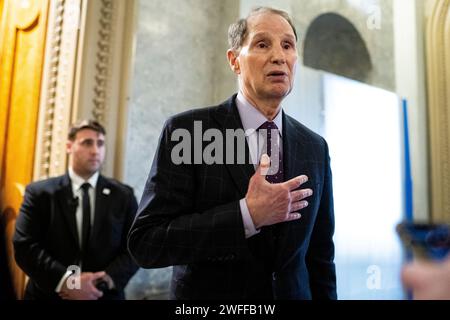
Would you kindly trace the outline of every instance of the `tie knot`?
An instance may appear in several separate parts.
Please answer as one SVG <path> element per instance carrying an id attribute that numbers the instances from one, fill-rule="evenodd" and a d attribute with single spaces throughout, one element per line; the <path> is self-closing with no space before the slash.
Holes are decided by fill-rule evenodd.
<path id="1" fill-rule="evenodd" d="M 267 121 L 261 125 L 258 129 L 259 130 L 278 130 L 278 128 L 276 124 L 272 121 Z"/>
<path id="2" fill-rule="evenodd" d="M 89 183 L 84 183 L 81 185 L 81 189 L 85 192 L 87 192 L 91 186 Z"/>

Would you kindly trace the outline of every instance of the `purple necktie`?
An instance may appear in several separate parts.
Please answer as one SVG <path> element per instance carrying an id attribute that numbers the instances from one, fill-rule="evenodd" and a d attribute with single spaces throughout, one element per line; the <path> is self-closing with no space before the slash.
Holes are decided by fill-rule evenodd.
<path id="1" fill-rule="evenodd" d="M 267 121 L 258 128 L 258 142 L 263 144 L 262 153 L 267 153 L 271 161 L 271 166 L 266 177 L 267 181 L 272 184 L 284 182 L 284 171 L 281 150 L 279 144 L 281 141 L 278 128 L 274 122 Z M 280 234 L 280 228 L 276 225 L 272 225 L 267 227 L 263 227 L 261 231 L 261 236 L 265 238 L 262 245 L 263 249 L 262 250 L 268 254 L 266 262 L 274 271 L 276 262 L 275 258 Z M 274 161 L 278 162 L 278 166 L 275 165 Z"/>
<path id="2" fill-rule="evenodd" d="M 266 180 L 271 183 L 282 183 L 284 180 L 284 174 L 282 156 L 280 147 L 279 143 L 280 141 L 280 137 L 278 128 L 274 122 L 267 121 L 258 128 L 259 144 L 263 143 L 263 153 L 267 153 L 271 160 L 271 168 L 266 176 Z M 274 162 L 274 161 L 278 162 L 278 166 Z M 272 152 L 274 156 L 272 158 Z"/>

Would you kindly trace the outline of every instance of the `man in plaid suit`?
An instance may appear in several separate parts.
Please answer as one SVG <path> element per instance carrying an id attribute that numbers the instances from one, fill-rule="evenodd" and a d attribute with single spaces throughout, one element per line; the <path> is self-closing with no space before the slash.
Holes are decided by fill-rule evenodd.
<path id="1" fill-rule="evenodd" d="M 262 7 L 253 10 L 248 17 L 230 26 L 229 33 L 230 48 L 227 53 L 230 66 L 239 79 L 239 92 L 220 105 L 186 112 L 173 117 L 166 122 L 139 207 L 137 216 L 128 236 L 129 251 L 140 266 L 147 268 L 174 267 L 171 285 L 171 299 L 336 299 L 336 286 L 333 243 L 334 221 L 331 173 L 326 141 L 283 112 L 281 102 L 291 91 L 297 62 L 296 31 L 287 13 L 272 8 Z M 199 136 L 204 138 L 199 144 L 196 140 Z M 235 134 L 230 142 L 230 132 Z M 239 132 L 245 132 L 239 140 Z"/>

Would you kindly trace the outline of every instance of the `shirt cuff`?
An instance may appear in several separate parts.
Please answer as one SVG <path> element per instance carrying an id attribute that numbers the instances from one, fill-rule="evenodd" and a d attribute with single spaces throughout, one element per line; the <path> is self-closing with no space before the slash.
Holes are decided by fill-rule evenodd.
<path id="1" fill-rule="evenodd" d="M 68 270 L 63 276 L 59 282 L 55 290 L 55 292 L 59 293 L 61 290 L 63 286 L 66 281 L 73 273 L 72 271 Z"/>
<path id="2" fill-rule="evenodd" d="M 246 239 L 247 239 L 259 233 L 261 231 L 256 229 L 250 214 L 245 198 L 244 198 L 239 201 L 241 213 L 244 226 L 245 234 Z"/>

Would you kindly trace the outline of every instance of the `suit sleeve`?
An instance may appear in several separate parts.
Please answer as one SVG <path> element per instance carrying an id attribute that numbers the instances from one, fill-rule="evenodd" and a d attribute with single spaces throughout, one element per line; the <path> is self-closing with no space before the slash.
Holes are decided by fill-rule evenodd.
<path id="1" fill-rule="evenodd" d="M 127 284 L 129 280 L 134 274 L 138 268 L 137 264 L 134 262 L 127 249 L 127 235 L 136 214 L 138 205 L 135 197 L 131 188 L 127 188 L 127 195 L 126 214 L 124 227 L 124 231 L 122 235 L 121 248 L 120 252 L 110 265 L 106 268 L 105 272 L 113 279 L 116 289 L 120 291 L 124 289 Z"/>
<path id="2" fill-rule="evenodd" d="M 159 144 L 139 207 L 136 219 L 130 231 L 128 239 L 129 251 L 140 266 L 147 268 L 155 268 L 201 262 L 210 262 L 232 260 L 245 256 L 246 245 L 244 228 L 238 200 L 209 208 L 200 212 L 195 208 L 196 188 L 197 179 L 205 179 L 195 175 L 196 166 L 191 164 L 183 164 L 177 165 L 172 161 L 171 153 L 175 144 L 170 137 L 176 126 L 169 120 L 166 124 L 160 138 Z"/>
<path id="3" fill-rule="evenodd" d="M 16 261 L 20 268 L 42 288 L 51 291 L 55 290 L 59 282 L 67 270 L 67 267 L 52 257 L 42 245 L 48 226 L 48 214 L 42 205 L 44 200 L 43 197 L 48 196 L 43 193 L 39 193 L 31 187 L 29 185 L 26 189 L 25 196 L 16 223 L 15 233 L 13 237 L 13 241 Z"/>
<path id="4" fill-rule="evenodd" d="M 307 265 L 310 279 L 310 286 L 313 299 L 337 299 L 336 286 L 336 278 L 334 260 L 334 248 L 333 237 L 335 224 L 334 219 L 333 193 L 332 188 L 332 175 L 330 166 L 330 162 L 327 143 L 324 140 L 325 152 L 325 166 L 324 182 L 321 197 L 319 210 L 312 234 L 310 243 L 306 258 Z"/>

